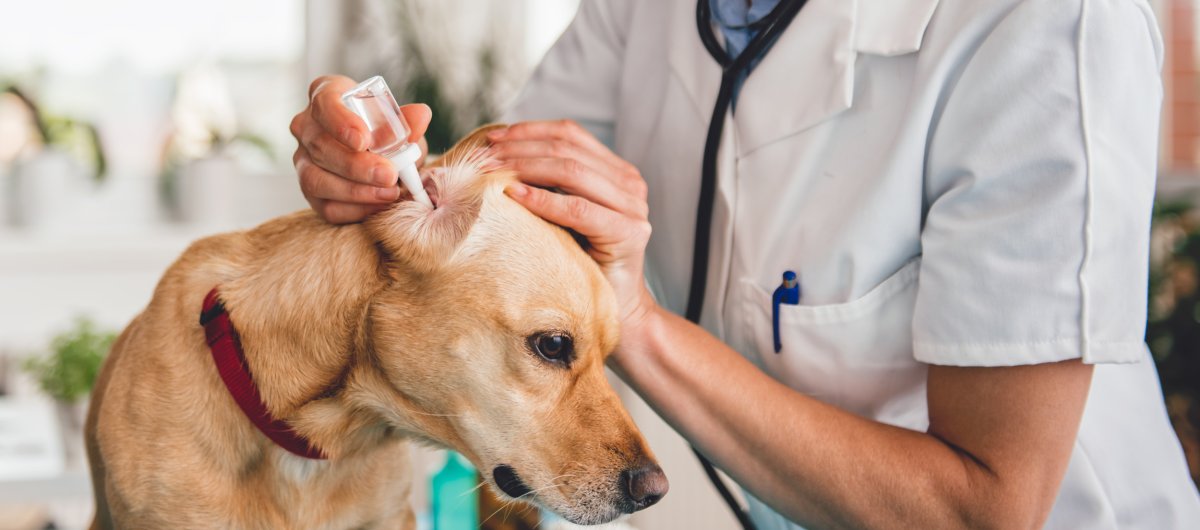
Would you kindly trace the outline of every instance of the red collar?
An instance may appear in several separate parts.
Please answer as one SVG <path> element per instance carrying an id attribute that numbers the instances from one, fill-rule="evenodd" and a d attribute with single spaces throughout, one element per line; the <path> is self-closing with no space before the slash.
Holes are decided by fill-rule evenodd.
<path id="1" fill-rule="evenodd" d="M 218 298 L 218 288 L 213 288 L 205 298 L 200 316 L 200 324 L 204 327 L 207 341 L 220 376 L 230 394 L 250 421 L 267 437 L 281 447 L 296 455 L 312 459 L 325 459 L 324 454 L 307 439 L 294 431 L 286 422 L 273 416 L 266 406 L 254 383 L 244 356 L 239 337 L 222 302 Z"/>

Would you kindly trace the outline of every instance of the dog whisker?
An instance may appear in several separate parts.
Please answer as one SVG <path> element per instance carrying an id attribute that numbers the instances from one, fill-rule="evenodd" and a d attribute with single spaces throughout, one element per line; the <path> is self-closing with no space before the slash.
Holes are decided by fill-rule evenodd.
<path id="1" fill-rule="evenodd" d="M 517 507 L 516 501 L 521 500 L 540 491 L 560 486 L 557 481 L 564 478 L 573 478 L 576 474 L 568 473 L 552 478 L 549 485 L 539 488 L 533 489 L 519 497 L 509 500 L 504 500 L 502 505 L 480 523 L 479 528 L 483 528 L 486 523 L 493 517 L 502 511 L 506 508 L 513 508 Z M 481 484 L 472 489 L 472 491 L 482 486 L 486 483 L 481 481 Z M 505 516 L 506 519 L 511 512 Z"/>
<path id="2" fill-rule="evenodd" d="M 486 523 L 493 517 L 505 508 L 509 504 L 513 501 L 504 500 L 502 505 L 498 508 L 490 515 L 486 518 L 482 520 L 477 529 L 481 529 L 485 527 Z"/>
<path id="3" fill-rule="evenodd" d="M 468 495 L 478 490 L 486 485 L 488 483 L 485 481 L 480 481 L 480 483 L 474 487 L 464 492 L 459 495 L 460 497 Z"/>

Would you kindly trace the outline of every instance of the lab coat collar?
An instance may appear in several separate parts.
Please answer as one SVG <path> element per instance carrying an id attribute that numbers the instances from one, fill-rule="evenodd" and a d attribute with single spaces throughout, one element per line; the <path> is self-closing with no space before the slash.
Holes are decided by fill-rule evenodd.
<path id="1" fill-rule="evenodd" d="M 856 50 L 861 53 L 885 56 L 903 55 L 920 49 L 925 31 L 939 0 L 857 0 L 857 24 L 855 32 L 855 40 Z"/>
<path id="2" fill-rule="evenodd" d="M 738 101 L 762 101 L 787 103 L 739 105 L 736 116 L 739 156 L 744 156 L 764 145 L 809 128 L 849 108 L 853 103 L 855 62 L 859 54 L 893 56 L 917 51 L 939 0 L 808 0 L 807 4 L 746 81 Z M 672 17 L 672 37 L 668 60 L 705 123 L 710 116 L 720 84 L 721 71 L 703 47 L 695 27 L 694 2 L 676 1 L 677 11 Z"/>

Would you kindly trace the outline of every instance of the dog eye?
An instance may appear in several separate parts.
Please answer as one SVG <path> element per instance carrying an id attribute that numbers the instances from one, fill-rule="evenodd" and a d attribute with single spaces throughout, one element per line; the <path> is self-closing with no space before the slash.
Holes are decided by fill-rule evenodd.
<path id="1" fill-rule="evenodd" d="M 560 332 L 546 332 L 533 335 L 529 337 L 530 348 L 536 353 L 547 360 L 554 362 L 568 363 L 573 355 L 573 341 L 570 336 Z"/>

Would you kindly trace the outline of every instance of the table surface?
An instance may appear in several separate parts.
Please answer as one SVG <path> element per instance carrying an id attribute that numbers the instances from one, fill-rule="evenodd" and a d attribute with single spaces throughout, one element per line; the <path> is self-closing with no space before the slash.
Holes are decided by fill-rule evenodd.
<path id="1" fill-rule="evenodd" d="M 0 503 L 6 504 L 13 503 L 39 503 L 51 500 L 92 499 L 92 491 L 90 477 L 86 469 L 70 469 L 58 476 L 50 478 L 42 479 L 7 481 L 0 481 Z"/>

